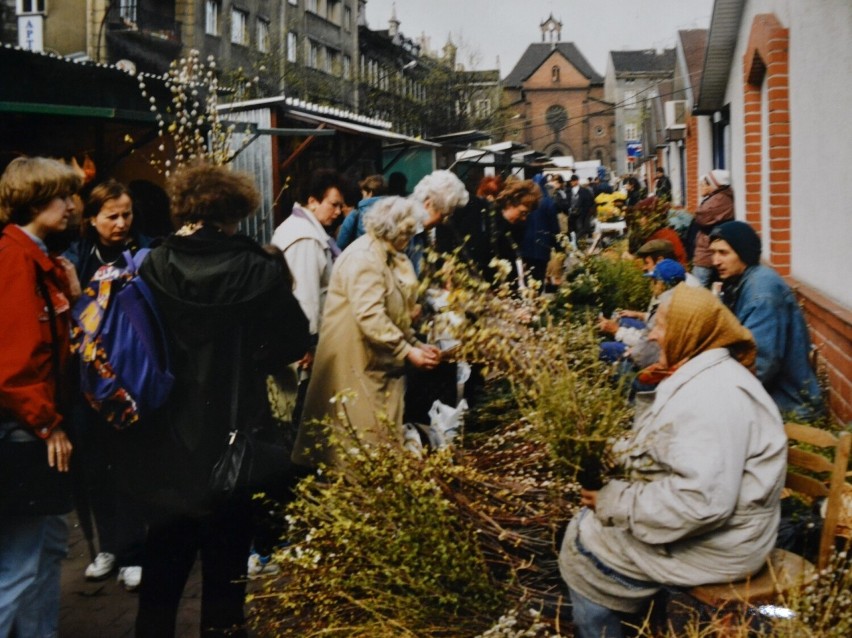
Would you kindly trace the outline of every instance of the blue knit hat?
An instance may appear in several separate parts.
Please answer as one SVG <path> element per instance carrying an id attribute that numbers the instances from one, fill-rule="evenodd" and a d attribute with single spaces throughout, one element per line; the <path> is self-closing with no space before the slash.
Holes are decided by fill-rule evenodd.
<path id="1" fill-rule="evenodd" d="M 744 222 L 738 221 L 729 221 L 721 224 L 713 229 L 709 235 L 711 245 L 714 240 L 722 239 L 727 242 L 747 266 L 757 265 L 760 261 L 761 249 L 761 242 L 760 238 L 751 226 Z"/>
<path id="2" fill-rule="evenodd" d="M 684 281 L 686 277 L 686 272 L 683 266 L 678 262 L 672 259 L 663 259 L 656 264 L 654 270 L 643 275 L 663 282 L 670 287 L 675 285 L 680 282 Z"/>

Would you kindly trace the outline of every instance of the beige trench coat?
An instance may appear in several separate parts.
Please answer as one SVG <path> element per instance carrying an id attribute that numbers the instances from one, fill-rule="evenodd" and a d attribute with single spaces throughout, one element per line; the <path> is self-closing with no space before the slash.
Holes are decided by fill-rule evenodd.
<path id="1" fill-rule="evenodd" d="M 351 425 L 367 444 L 397 440 L 401 445 L 404 389 L 404 360 L 413 347 L 419 345 L 411 326 L 417 291 L 417 279 L 410 261 L 405 255 L 392 249 L 389 244 L 366 234 L 354 242 L 343 252 L 334 265 L 324 309 L 316 355 L 307 392 L 303 414 L 293 453 L 293 462 L 313 468 L 320 462 L 338 464 L 337 448 L 328 445 L 328 434 L 318 422 L 331 418 L 333 435 L 343 437 L 345 449 L 350 449 L 356 442 L 347 433 L 340 416 Z M 330 401 L 340 393 L 348 393 L 345 403 Z"/>

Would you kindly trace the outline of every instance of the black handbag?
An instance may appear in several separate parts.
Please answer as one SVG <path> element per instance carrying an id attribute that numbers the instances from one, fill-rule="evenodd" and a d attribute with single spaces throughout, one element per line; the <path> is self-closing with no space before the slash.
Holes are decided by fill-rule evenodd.
<path id="1" fill-rule="evenodd" d="M 24 515 L 33 516 L 66 514 L 74 508 L 71 493 L 70 474 L 48 466 L 46 443 L 21 428 L 6 430 L 0 439 L 0 517 L 7 515 Z"/>
<path id="2" fill-rule="evenodd" d="M 226 500 L 234 496 L 263 492 L 273 498 L 282 498 L 291 487 L 293 473 L 290 458 L 292 446 L 285 432 L 271 425 L 265 428 L 254 425 L 245 426 L 239 422 L 239 398 L 240 374 L 238 370 L 233 376 L 231 392 L 230 425 L 226 447 L 211 471 L 208 486 L 209 494 L 214 501 Z M 242 332 L 237 334 L 236 361 L 241 361 Z"/>

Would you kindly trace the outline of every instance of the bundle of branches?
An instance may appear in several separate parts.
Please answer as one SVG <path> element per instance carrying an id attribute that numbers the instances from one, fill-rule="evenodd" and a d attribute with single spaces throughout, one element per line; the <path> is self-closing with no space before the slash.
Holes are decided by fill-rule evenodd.
<path id="1" fill-rule="evenodd" d="M 563 528 L 576 509 L 574 477 L 588 453 L 602 454 L 602 443 L 622 431 L 630 412 L 620 391 L 610 383 L 608 370 L 598 362 L 596 341 L 588 326 L 561 325 L 549 319 L 545 300 L 532 288 L 518 292 L 505 287 L 492 288 L 463 276 L 463 269 L 447 260 L 445 287 L 450 291 L 442 313 L 455 315 L 450 324 L 460 342 L 458 357 L 483 366 L 490 381 L 508 384 L 522 416 L 491 430 L 466 437 L 462 449 L 431 453 L 422 461 L 398 447 L 360 445 L 358 430 L 346 419 L 345 402 L 341 397 L 337 421 L 329 432 L 345 432 L 345 467 L 325 468 L 320 476 L 301 482 L 297 499 L 287 508 L 289 546 L 276 557 L 282 564 L 281 576 L 268 581 L 252 599 L 253 622 L 259 635 L 464 637 L 491 631 L 504 613 L 533 608 L 539 616 L 520 613 L 528 631 L 545 615 L 558 627 L 563 590 L 556 561 Z"/>
<path id="2" fill-rule="evenodd" d="M 520 412 L 531 426 L 525 431 L 529 441 L 541 444 L 549 454 L 551 464 L 562 479 L 573 480 L 589 456 L 604 456 L 610 438 L 621 435 L 630 421 L 632 410 L 622 389 L 612 381 L 612 370 L 599 359 L 598 338 L 592 323 L 558 322 L 548 311 L 549 298 L 539 294 L 534 287 L 513 291 L 506 285 L 494 287 L 484 286 L 469 276 L 462 263 L 453 262 L 440 271 L 446 276 L 443 285 L 450 291 L 444 311 L 465 319 L 451 322 L 460 341 L 458 357 L 481 364 L 493 380 L 502 379 L 509 384 Z M 643 288 L 648 291 L 647 281 L 642 280 Z"/>
<path id="3" fill-rule="evenodd" d="M 506 611 L 532 607 L 555 619 L 562 593 L 555 559 L 562 529 L 573 509 L 566 497 L 569 487 L 559 482 L 548 468 L 548 455 L 529 442 L 523 431 L 529 426 L 520 421 L 492 434 L 479 449 L 437 452 L 421 460 L 399 448 L 388 446 L 362 447 L 358 453 L 349 452 L 345 468 L 329 468 L 299 484 L 297 500 L 287 510 L 289 546 L 278 554 L 282 575 L 266 581 L 261 591 L 250 596 L 253 624 L 259 635 L 460 637 L 478 635 L 492 627 Z M 537 617 L 528 617 L 526 627 Z M 359 436 L 353 428 L 348 436 Z"/>

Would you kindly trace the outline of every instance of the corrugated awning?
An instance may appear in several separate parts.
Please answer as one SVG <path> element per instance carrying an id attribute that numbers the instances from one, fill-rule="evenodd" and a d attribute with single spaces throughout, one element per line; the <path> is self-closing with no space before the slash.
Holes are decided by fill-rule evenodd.
<path id="1" fill-rule="evenodd" d="M 321 124 L 339 131 L 371 137 L 396 144 L 417 145 L 432 148 L 441 148 L 440 144 L 378 128 L 325 116 L 287 108 L 284 112 L 286 117 L 309 123 Z"/>

